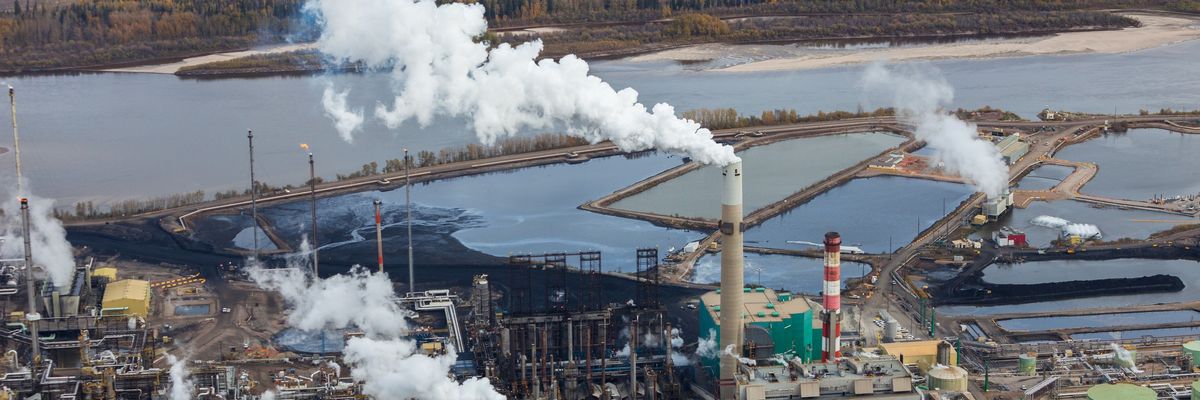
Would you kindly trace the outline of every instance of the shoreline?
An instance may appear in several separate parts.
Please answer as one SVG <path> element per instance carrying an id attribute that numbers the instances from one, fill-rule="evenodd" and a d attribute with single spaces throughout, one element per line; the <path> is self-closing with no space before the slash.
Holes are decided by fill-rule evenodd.
<path id="1" fill-rule="evenodd" d="M 1034 38 L 999 39 L 976 42 L 907 46 L 875 49 L 832 50 L 798 48 L 789 44 L 700 44 L 626 58 L 630 62 L 672 61 L 677 62 L 702 62 L 722 58 L 748 58 L 750 62 L 704 69 L 708 71 L 737 73 L 748 72 L 770 72 L 804 70 L 864 64 L 881 61 L 895 62 L 964 59 L 968 60 L 1082 54 L 1109 54 L 1124 53 L 1172 45 L 1200 39 L 1200 18 L 1144 13 L 1126 13 L 1125 15 L 1143 22 L 1143 27 L 1117 30 L 1092 30 L 1060 32 Z"/>
<path id="2" fill-rule="evenodd" d="M 106 72 L 166 74 L 173 75 L 183 68 L 215 62 L 230 60 L 256 55 L 281 53 L 304 50 L 315 49 L 317 43 L 296 43 L 292 44 L 283 44 L 230 52 L 221 52 L 185 58 L 181 60 L 167 63 L 137 65 L 124 67 L 93 69 L 91 71 Z"/>

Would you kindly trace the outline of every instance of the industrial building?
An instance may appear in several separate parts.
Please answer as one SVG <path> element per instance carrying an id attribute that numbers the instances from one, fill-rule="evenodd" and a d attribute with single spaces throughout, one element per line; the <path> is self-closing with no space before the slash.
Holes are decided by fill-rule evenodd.
<path id="1" fill-rule="evenodd" d="M 1006 165 L 1013 165 L 1022 157 L 1028 153 L 1030 147 L 1028 143 L 1020 140 L 1021 136 L 1019 132 L 1005 137 L 996 143 L 996 147 Z"/>
<path id="2" fill-rule="evenodd" d="M 805 362 L 820 359 L 822 350 L 821 331 L 814 312 L 820 310 L 819 306 L 803 297 L 763 288 L 744 288 L 744 304 L 740 311 L 745 327 L 750 359 L 769 359 L 778 354 L 787 354 L 799 357 Z M 721 315 L 732 315 L 740 310 L 721 307 L 720 290 L 706 293 L 700 297 L 700 340 L 715 340 L 719 343 Z M 705 369 L 716 371 L 718 360 L 716 356 L 702 359 Z M 708 332 L 715 332 L 717 337 L 708 337 Z"/>
<path id="3" fill-rule="evenodd" d="M 920 341 L 913 341 L 882 343 L 878 346 L 882 354 L 892 356 L 897 358 L 906 364 L 915 364 L 922 372 L 926 372 L 939 363 L 938 358 L 939 346 L 944 345 L 942 351 L 949 352 L 942 357 L 949 357 L 947 365 L 957 365 L 958 361 L 957 351 L 946 343 L 940 340 L 922 340 Z"/>
<path id="4" fill-rule="evenodd" d="M 102 303 L 101 315 L 105 316 L 116 315 L 138 316 L 144 318 L 148 315 L 151 301 L 150 283 L 148 281 L 128 279 L 109 283 L 106 287 Z"/>

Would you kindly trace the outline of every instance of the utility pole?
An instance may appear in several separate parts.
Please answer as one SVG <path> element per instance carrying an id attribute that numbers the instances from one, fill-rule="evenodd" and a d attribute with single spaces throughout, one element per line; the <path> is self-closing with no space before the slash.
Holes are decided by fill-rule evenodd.
<path id="1" fill-rule="evenodd" d="M 252 219 L 253 235 L 253 246 L 251 264 L 257 264 L 259 253 L 258 231 L 257 208 L 257 186 L 254 171 L 254 158 L 253 135 L 252 130 L 248 130 L 249 156 L 251 192 Z"/>
<path id="2" fill-rule="evenodd" d="M 10 84 L 8 87 L 8 91 L 10 99 L 11 119 L 14 141 L 15 170 L 17 179 L 17 196 L 24 196 L 23 188 L 22 174 L 18 128 L 17 119 L 15 100 L 15 90 Z"/>
<path id="3" fill-rule="evenodd" d="M 415 292 L 414 265 L 412 237 L 412 214 L 411 195 L 410 162 L 408 154 L 408 149 L 404 147 L 403 152 L 405 179 L 405 192 L 407 235 L 407 250 L 409 281 L 409 292 Z"/>
<path id="4" fill-rule="evenodd" d="M 314 156 L 310 150 L 308 153 L 308 159 L 310 174 L 310 185 L 312 237 L 310 239 L 311 243 L 312 261 L 312 270 L 314 278 L 319 278 L 319 263 L 318 252 L 319 242 L 317 236 L 318 231 L 317 222 L 316 182 Z M 309 150 L 308 144 L 301 144 L 303 150 Z"/>
<path id="5" fill-rule="evenodd" d="M 374 202 L 375 211 L 376 229 L 377 251 L 378 265 L 380 274 L 384 272 L 384 262 L 383 253 L 381 213 L 381 200 L 376 199 Z"/>

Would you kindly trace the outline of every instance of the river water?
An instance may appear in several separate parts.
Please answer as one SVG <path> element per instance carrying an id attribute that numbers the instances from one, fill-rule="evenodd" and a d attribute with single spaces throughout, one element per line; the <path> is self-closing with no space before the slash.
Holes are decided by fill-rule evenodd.
<path id="1" fill-rule="evenodd" d="M 25 169 L 35 191 L 67 205 L 82 199 L 106 201 L 200 190 L 208 192 L 248 186 L 246 129 L 255 129 L 258 179 L 274 184 L 299 183 L 306 179 L 306 160 L 297 145 L 308 142 L 316 153 L 318 173 L 327 178 L 356 170 L 364 163 L 400 157 L 401 149 L 437 149 L 476 141 L 462 120 L 440 120 L 423 129 L 411 123 L 391 132 L 371 118 L 352 144 L 338 138 L 318 103 L 326 81 L 351 89 L 350 104 L 369 110 L 390 96 L 387 78 L 378 74 L 190 80 L 167 75 L 105 73 L 0 78 L 17 87 Z M 1134 112 L 1142 108 L 1194 108 L 1200 101 L 1200 80 L 1194 79 L 1194 67 L 1200 60 L 1200 40 L 1130 53 L 932 62 L 957 90 L 955 106 L 974 108 L 985 104 L 1012 110 L 1030 119 L 1044 106 L 1091 112 Z M 867 103 L 857 85 L 864 66 L 761 73 L 693 72 L 673 63 L 638 63 L 618 60 L 593 63 L 593 72 L 619 88 L 631 86 L 640 91 L 643 103 L 672 102 L 678 111 L 706 107 L 732 107 L 748 113 L 777 108 L 793 108 L 802 113 L 879 106 Z"/>

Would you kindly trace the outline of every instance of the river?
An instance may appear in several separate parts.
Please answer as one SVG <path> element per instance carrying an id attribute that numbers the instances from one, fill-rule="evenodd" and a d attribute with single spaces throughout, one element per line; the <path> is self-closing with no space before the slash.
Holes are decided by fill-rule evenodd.
<path id="1" fill-rule="evenodd" d="M 318 103 L 326 81 L 351 89 L 350 103 L 368 109 L 390 97 L 388 79 L 379 74 L 191 80 L 156 74 L 101 73 L 0 78 L 17 87 L 25 171 L 37 193 L 58 199 L 62 206 L 81 200 L 107 201 L 201 190 L 208 192 L 248 187 L 246 130 L 255 130 L 258 179 L 274 184 L 298 183 L 306 180 L 306 160 L 297 145 L 308 142 L 316 154 L 318 174 L 327 178 L 356 170 L 366 162 L 398 158 L 402 149 L 438 149 L 476 141 L 462 120 L 440 120 L 423 129 L 411 123 L 391 132 L 371 118 L 353 144 L 342 141 L 334 132 Z M 932 62 L 957 90 L 955 106 L 970 108 L 987 105 L 1010 109 L 1029 119 L 1043 107 L 1107 113 L 1166 108 L 1195 108 L 1200 102 L 1200 80 L 1194 79 L 1194 67 L 1200 60 L 1200 40 L 1125 54 L 1098 54 Z M 880 106 L 866 103 L 857 86 L 863 65 L 800 71 L 752 73 L 690 71 L 675 63 L 615 61 L 593 62 L 593 72 L 618 87 L 632 86 L 640 92 L 643 103 L 671 102 L 680 110 L 708 107 L 732 107 L 748 113 L 775 108 L 793 108 L 802 113 Z"/>

